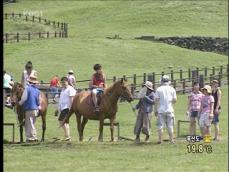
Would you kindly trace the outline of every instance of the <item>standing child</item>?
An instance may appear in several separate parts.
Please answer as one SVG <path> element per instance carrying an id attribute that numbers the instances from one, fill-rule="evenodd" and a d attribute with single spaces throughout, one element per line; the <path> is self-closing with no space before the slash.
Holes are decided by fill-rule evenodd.
<path id="1" fill-rule="evenodd" d="M 199 123 L 202 137 L 204 138 L 204 136 L 209 135 L 211 135 L 211 124 L 213 117 L 214 104 L 214 100 L 213 96 L 211 96 L 212 91 L 210 86 L 209 85 L 205 85 L 204 88 L 202 88 L 204 96 L 202 97 L 201 101 L 200 116 Z"/>
<path id="2" fill-rule="evenodd" d="M 140 133 L 142 130 L 142 133 L 146 135 L 145 141 L 149 143 L 149 139 L 151 130 L 151 120 L 153 108 L 152 104 L 153 105 L 154 103 L 155 95 L 153 91 L 153 85 L 150 81 L 146 81 L 146 82 L 144 85 L 147 89 L 145 96 L 139 100 L 138 105 L 137 103 L 136 107 L 132 110 L 139 109 L 134 130 L 134 134 L 136 135 L 136 139 L 135 140 L 137 143 L 140 142 Z"/>
<path id="3" fill-rule="evenodd" d="M 189 96 L 188 97 L 188 104 L 187 113 L 190 114 L 190 122 L 189 131 L 189 135 L 194 135 L 195 133 L 194 134 L 195 129 L 196 117 L 199 122 L 199 116 L 198 116 L 200 109 L 201 104 L 201 100 L 203 96 L 203 95 L 199 90 L 199 84 L 198 82 L 194 82 L 193 86 L 193 90 Z"/>
<path id="4" fill-rule="evenodd" d="M 72 105 L 73 99 L 76 93 L 76 91 L 73 87 L 69 85 L 67 77 L 62 77 L 61 80 L 62 90 L 60 94 L 59 104 L 58 109 L 60 113 L 60 114 L 58 119 L 61 126 L 62 122 L 68 113 Z M 71 140 L 70 136 L 70 132 L 69 123 L 68 120 L 62 127 L 64 131 L 64 135 L 65 135 L 64 141 L 69 141 Z"/>

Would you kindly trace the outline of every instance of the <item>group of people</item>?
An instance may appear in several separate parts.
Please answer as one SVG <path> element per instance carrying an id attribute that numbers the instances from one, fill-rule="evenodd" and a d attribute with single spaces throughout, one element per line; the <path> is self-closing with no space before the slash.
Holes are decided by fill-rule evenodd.
<path id="1" fill-rule="evenodd" d="M 138 108 L 138 113 L 135 125 L 134 132 L 136 136 L 135 140 L 137 143 L 140 142 L 140 133 L 146 134 L 145 141 L 149 143 L 149 139 L 151 132 L 151 120 L 153 112 L 157 118 L 157 125 L 158 139 L 157 143 L 160 144 L 163 142 L 163 128 L 166 126 L 169 136 L 170 143 L 175 143 L 174 136 L 174 120 L 175 118 L 173 105 L 176 103 L 177 99 L 176 92 L 174 88 L 170 86 L 170 80 L 168 76 L 164 75 L 161 80 L 161 85 L 154 92 L 153 88 L 153 84 L 149 81 L 144 84 L 138 95 L 139 101 L 137 105 L 133 108 L 134 112 Z M 211 136 L 211 124 L 214 124 L 215 131 L 215 135 L 213 139 L 219 141 L 219 116 L 221 109 L 221 99 L 222 93 L 219 86 L 219 82 L 217 80 L 213 80 L 211 85 L 206 85 L 200 89 L 198 82 L 194 82 L 193 86 L 192 91 L 188 96 L 188 101 L 187 114 L 190 121 L 189 131 L 189 135 L 195 135 L 195 124 L 197 119 L 199 125 L 202 138 L 206 136 Z"/>
<path id="2" fill-rule="evenodd" d="M 213 140 L 219 140 L 219 115 L 221 111 L 221 101 L 222 93 L 219 86 L 219 82 L 217 80 L 213 80 L 212 82 L 212 86 L 208 85 L 205 85 L 204 88 L 199 89 L 199 83 L 195 82 L 193 85 L 193 90 L 188 97 L 187 115 L 190 120 L 189 135 L 195 135 L 195 131 L 196 119 L 199 125 L 202 137 L 206 135 L 211 135 L 211 124 L 213 124 L 214 125 L 215 133 Z"/>
<path id="3" fill-rule="evenodd" d="M 26 142 L 32 142 L 37 141 L 37 134 L 35 126 L 36 118 L 38 115 L 41 108 L 40 103 L 40 91 L 38 88 L 39 82 L 37 76 L 37 71 L 33 69 L 33 65 L 31 61 L 28 61 L 25 66 L 25 70 L 23 71 L 21 79 L 21 83 L 24 89 L 19 105 L 22 105 L 25 111 L 25 126 Z M 59 80 L 58 74 L 53 77 L 50 82 L 50 91 L 53 95 L 53 99 L 55 102 L 58 94 L 58 88 L 61 87 L 61 91 L 59 97 L 59 101 L 57 105 L 57 110 L 55 111 L 55 115 L 59 115 L 58 119 L 60 124 L 68 113 L 72 105 L 73 99 L 77 92 L 76 87 L 76 81 L 73 70 L 70 70 L 66 76 L 64 76 Z M 102 70 L 102 66 L 99 64 L 95 64 L 93 68 L 95 71 L 91 78 L 91 81 L 89 82 L 89 86 L 92 91 L 92 96 L 94 104 L 95 111 L 98 112 L 99 110 L 99 106 L 97 103 L 97 93 L 102 92 L 106 87 L 105 80 L 105 76 Z M 4 91 L 10 92 L 14 83 L 11 83 L 11 79 L 4 70 Z M 62 127 L 64 131 L 64 139 L 62 140 L 68 141 L 71 139 L 70 135 L 70 131 L 69 124 L 65 123 Z M 9 100 L 9 106 L 13 106 L 12 105 Z"/>
<path id="4" fill-rule="evenodd" d="M 140 142 L 140 134 L 141 132 L 146 135 L 145 141 L 148 142 L 151 134 L 151 120 L 153 112 L 154 112 L 157 119 L 158 145 L 163 142 L 163 130 L 166 125 L 169 136 L 170 143 L 175 143 L 174 136 L 174 124 L 175 118 L 173 105 L 177 102 L 177 97 L 175 89 L 170 84 L 170 78 L 165 74 L 161 79 L 161 85 L 154 92 L 153 85 L 150 81 L 146 81 L 139 93 L 138 96 L 139 101 L 133 110 L 138 110 L 138 113 L 134 129 L 134 133 L 136 136 L 135 142 Z M 212 87 L 208 85 L 204 86 L 200 91 L 199 84 L 195 81 L 192 92 L 188 96 L 188 102 L 187 113 L 190 119 L 189 135 L 194 135 L 195 124 L 196 118 L 200 127 L 202 137 L 211 134 L 211 123 L 213 123 L 215 127 L 215 135 L 214 140 L 219 140 L 219 115 L 221 108 L 221 91 L 218 85 L 218 81 L 214 80 L 212 83 Z M 35 123 L 38 112 L 41 107 L 39 101 L 40 92 L 36 85 L 39 84 L 37 77 L 37 71 L 33 69 L 32 61 L 28 61 L 25 66 L 25 69 L 22 74 L 21 83 L 25 88 L 19 104 L 24 106 L 25 114 L 25 128 L 27 141 L 31 141 L 37 140 L 37 136 L 36 132 Z M 55 112 L 55 116 L 59 115 L 58 120 L 60 125 L 68 113 L 71 107 L 74 97 L 77 93 L 76 86 L 76 81 L 73 70 L 70 70 L 66 76 L 63 76 L 59 81 L 59 76 L 55 75 L 50 82 L 50 90 L 53 96 L 53 101 L 56 101 L 58 93 L 58 88 L 62 87 L 59 97 L 59 101 L 57 105 L 57 109 Z M 92 98 L 94 105 L 94 111 L 99 112 L 99 106 L 97 102 L 97 94 L 103 92 L 106 87 L 106 78 L 104 73 L 100 64 L 95 64 L 93 68 L 95 72 L 92 76 L 88 86 L 92 92 Z M 71 140 L 69 123 L 68 122 L 61 126 L 64 131 L 64 140 L 67 141 Z M 13 83 L 10 82 L 10 78 L 4 73 L 4 88 L 11 88 Z"/>

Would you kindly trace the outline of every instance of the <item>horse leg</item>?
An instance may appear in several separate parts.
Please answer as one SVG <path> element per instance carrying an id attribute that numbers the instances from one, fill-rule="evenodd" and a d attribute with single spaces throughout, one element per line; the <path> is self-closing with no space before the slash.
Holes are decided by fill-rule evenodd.
<path id="1" fill-rule="evenodd" d="M 83 140 L 83 134 L 84 128 L 86 124 L 88 121 L 88 119 L 83 117 L 83 119 L 81 125 L 81 132 L 82 142 Z"/>
<path id="2" fill-rule="evenodd" d="M 114 118 L 113 116 L 110 120 L 110 124 L 111 138 L 112 143 L 114 140 L 114 133 L 113 135 L 114 131 Z"/>
<path id="3" fill-rule="evenodd" d="M 79 136 L 79 141 L 82 141 L 83 139 L 81 135 L 81 115 L 80 114 L 76 114 L 77 123 L 77 127 Z"/>
<path id="4" fill-rule="evenodd" d="M 41 141 L 44 142 L 44 138 L 46 129 L 46 112 L 41 115 L 42 121 L 42 137 Z"/>
<path id="5" fill-rule="evenodd" d="M 99 132 L 99 136 L 98 141 L 102 142 L 103 140 L 103 129 L 104 119 L 103 115 L 101 115 L 99 120 L 100 120 Z"/>

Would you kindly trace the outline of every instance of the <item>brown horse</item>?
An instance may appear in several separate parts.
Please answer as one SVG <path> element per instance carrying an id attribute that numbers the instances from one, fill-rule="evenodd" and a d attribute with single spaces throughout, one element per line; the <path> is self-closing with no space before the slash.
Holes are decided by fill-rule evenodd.
<path id="1" fill-rule="evenodd" d="M 72 106 L 68 114 L 65 118 L 62 123 L 62 125 L 66 122 L 68 122 L 70 117 L 73 113 L 75 113 L 77 121 L 77 125 L 79 136 L 79 140 L 82 141 L 83 139 L 83 131 L 85 126 L 88 121 L 88 119 L 93 120 L 100 120 L 99 135 L 98 141 L 103 141 L 103 129 L 104 119 L 108 118 L 110 121 L 111 141 L 115 140 L 114 139 L 113 134 L 114 126 L 114 122 L 116 117 L 118 98 L 122 97 L 128 101 L 130 103 L 133 99 L 132 94 L 127 86 L 127 82 L 122 79 L 121 80 L 116 82 L 110 87 L 106 89 L 105 89 L 104 93 L 101 98 L 100 109 L 100 111 L 95 113 L 94 110 L 94 106 L 92 105 L 91 96 L 91 92 L 89 91 L 83 91 L 76 95 L 74 98 Z M 81 117 L 83 117 L 82 122 L 81 121 Z"/>
<path id="2" fill-rule="evenodd" d="M 23 140 L 23 128 L 25 116 L 25 111 L 23 110 L 23 106 L 19 105 L 19 100 L 20 102 L 24 89 L 24 88 L 22 84 L 15 82 L 11 91 L 11 101 L 14 105 L 16 109 L 16 112 L 19 124 L 20 130 L 20 141 L 22 144 Z M 44 141 L 44 137 L 46 128 L 46 116 L 48 104 L 48 100 L 45 94 L 46 93 L 40 92 L 40 104 L 41 108 L 39 111 L 39 116 L 41 116 L 42 122 L 42 137 L 41 141 Z"/>

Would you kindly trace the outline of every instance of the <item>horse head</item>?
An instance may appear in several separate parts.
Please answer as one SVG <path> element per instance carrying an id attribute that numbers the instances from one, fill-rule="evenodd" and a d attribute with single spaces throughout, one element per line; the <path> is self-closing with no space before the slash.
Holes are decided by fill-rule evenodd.
<path id="1" fill-rule="evenodd" d="M 24 90 L 24 86 L 21 84 L 16 82 L 16 84 L 15 82 L 12 88 L 11 93 L 10 99 L 13 106 L 14 105 L 19 101 L 20 101 L 21 98 Z"/>
<path id="2" fill-rule="evenodd" d="M 127 100 L 129 102 L 133 101 L 133 97 L 127 83 L 127 80 L 126 80 L 122 78 L 122 79 L 116 82 L 115 85 L 114 85 L 119 96 L 125 100 Z"/>

